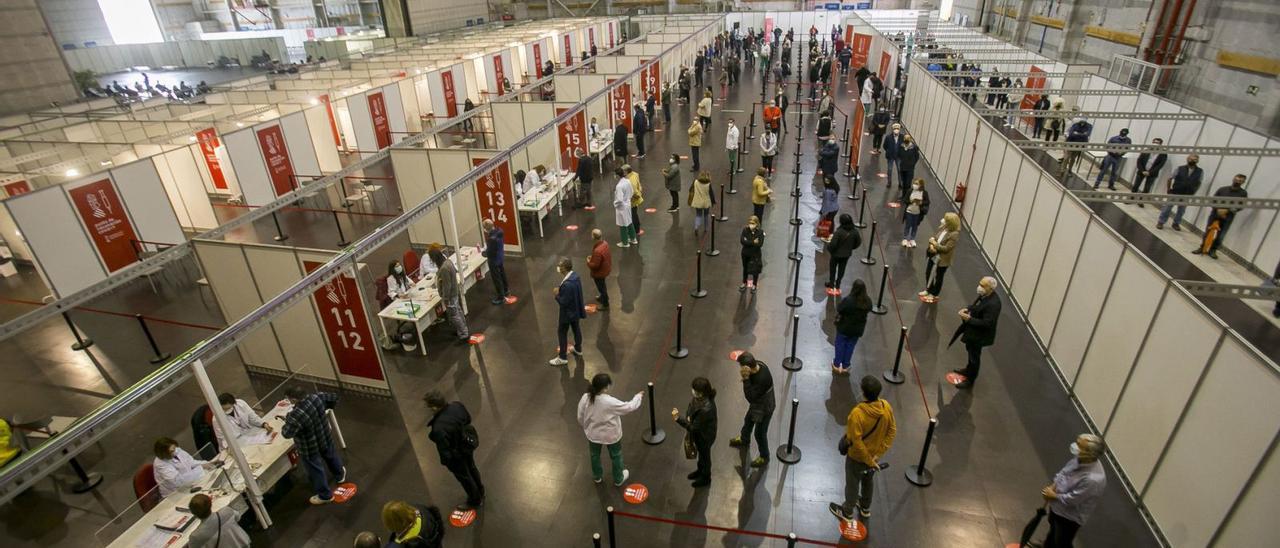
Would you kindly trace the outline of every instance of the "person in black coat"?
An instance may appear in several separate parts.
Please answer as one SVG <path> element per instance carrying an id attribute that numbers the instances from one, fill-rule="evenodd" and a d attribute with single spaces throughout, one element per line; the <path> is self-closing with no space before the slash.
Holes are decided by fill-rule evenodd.
<path id="1" fill-rule="evenodd" d="M 549 361 L 549 365 L 558 366 L 567 364 L 567 333 L 571 328 L 574 336 L 574 345 L 571 350 L 576 355 L 581 356 L 583 343 L 580 325 L 580 321 L 586 315 L 580 277 L 573 270 L 571 258 L 563 257 L 557 262 L 557 273 L 564 277 L 559 285 L 552 291 L 559 306 L 558 319 L 558 356 Z"/>
<path id="2" fill-rule="evenodd" d="M 764 362 L 756 360 L 750 352 L 744 352 L 737 358 L 742 379 L 744 396 L 749 405 L 740 434 L 728 443 L 733 447 L 746 448 L 749 452 L 753 429 L 760 455 L 751 461 L 750 466 L 758 468 L 768 464 L 770 448 L 767 437 L 767 430 L 776 406 L 776 399 L 772 374 Z"/>
<path id="3" fill-rule="evenodd" d="M 1043 130 L 1046 118 L 1043 116 L 1035 116 L 1033 123 L 1033 138 L 1040 139 Z M 1033 106 L 1033 109 L 1039 111 L 1045 111 L 1049 110 L 1051 106 L 1048 94 L 1041 94 Z"/>
<path id="4" fill-rule="evenodd" d="M 1142 152 L 1137 159 L 1137 167 L 1134 182 L 1132 186 L 1132 193 L 1149 193 L 1152 185 L 1158 178 L 1160 172 L 1167 161 L 1167 154 L 1162 152 L 1155 154 L 1153 160 L 1151 152 Z M 1163 139 L 1157 137 L 1151 142 L 1156 145 L 1163 145 Z M 1141 208 L 1145 204 L 1138 204 Z"/>
<path id="5" fill-rule="evenodd" d="M 871 71 L 864 65 L 855 72 L 855 79 L 857 83 L 857 96 L 860 96 L 864 85 L 866 81 L 871 75 Z"/>
<path id="6" fill-rule="evenodd" d="M 907 202 L 912 181 L 914 180 L 914 170 L 920 156 L 919 148 L 915 144 L 913 139 L 909 134 L 902 138 L 902 144 L 900 148 L 897 152 L 898 163 L 900 195 L 899 203 L 904 204 Z"/>
<path id="7" fill-rule="evenodd" d="M 749 219 L 740 236 L 741 250 L 741 256 L 743 275 L 739 291 L 744 292 L 749 286 L 753 294 L 757 289 L 759 276 L 762 270 L 762 253 L 761 249 L 765 235 L 759 224 L 759 218 L 753 215 Z"/>
<path id="8" fill-rule="evenodd" d="M 457 508 L 464 511 L 481 506 L 485 495 L 485 489 L 474 460 L 475 446 L 468 441 L 469 434 L 475 431 L 471 426 L 471 417 L 463 404 L 457 401 L 449 402 L 438 391 L 432 391 L 423 398 L 433 416 L 427 425 L 430 429 L 429 438 L 436 446 L 442 464 L 452 473 L 462 486 L 467 495 L 467 502 Z"/>
<path id="9" fill-rule="evenodd" d="M 825 140 L 819 151 L 819 167 L 823 174 L 834 177 L 838 172 L 838 162 L 840 154 L 840 148 L 835 138 L 832 137 Z"/>
<path id="10" fill-rule="evenodd" d="M 958 311 L 962 322 L 951 339 L 952 344 L 958 337 L 964 344 L 969 358 L 965 368 L 952 370 L 965 378 L 955 386 L 959 388 L 970 388 L 976 380 L 979 374 L 981 353 L 982 348 L 994 344 L 1002 304 L 996 290 L 998 283 L 994 277 L 986 276 L 979 283 L 977 299 L 969 307 Z"/>
<path id="11" fill-rule="evenodd" d="M 693 480 L 692 486 L 696 488 L 711 485 L 711 463 L 710 452 L 717 436 L 718 422 L 715 400 L 716 391 L 705 377 L 695 377 L 691 384 L 693 398 L 687 408 L 685 416 L 681 417 L 678 408 L 673 408 L 671 412 L 673 420 L 687 431 L 687 436 L 697 451 L 697 468 L 686 477 Z"/>
<path id="12" fill-rule="evenodd" d="M 580 150 L 577 159 L 577 167 L 576 172 L 578 184 L 577 199 L 575 207 L 579 208 L 592 206 L 593 202 L 591 185 L 594 178 L 594 167 L 590 158 L 585 150 Z"/>
<path id="13" fill-rule="evenodd" d="M 861 236 L 854 225 L 854 221 L 851 215 L 847 213 L 842 213 L 839 218 L 839 223 L 825 249 L 829 256 L 828 280 L 824 286 L 833 290 L 838 294 L 846 268 L 847 263 L 854 250 L 861 246 Z"/>
<path id="14" fill-rule="evenodd" d="M 635 141 L 637 149 L 637 158 L 645 158 L 645 145 L 644 138 L 649 129 L 648 119 L 641 105 L 636 104 L 632 116 L 632 130 L 635 136 Z"/>
<path id="15" fill-rule="evenodd" d="M 891 120 L 890 115 L 886 107 L 882 104 L 873 115 L 871 120 L 872 148 L 871 154 L 879 154 L 882 146 L 884 136 L 888 129 L 889 124 Z"/>
<path id="16" fill-rule="evenodd" d="M 850 368 L 852 355 L 858 341 L 865 331 L 867 314 L 874 308 L 863 280 L 855 278 L 849 295 L 843 298 L 837 306 L 835 323 L 836 335 L 832 369 L 834 374 L 847 374 Z"/>

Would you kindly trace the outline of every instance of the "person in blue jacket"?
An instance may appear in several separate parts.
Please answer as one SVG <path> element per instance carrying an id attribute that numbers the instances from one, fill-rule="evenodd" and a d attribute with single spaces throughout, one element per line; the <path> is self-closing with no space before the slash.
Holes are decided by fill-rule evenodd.
<path id="1" fill-rule="evenodd" d="M 649 129 L 648 119 L 643 108 L 639 103 L 634 106 L 632 121 L 632 133 L 634 133 L 637 150 L 637 158 L 644 158 L 646 154 L 645 143 L 644 138 Z"/>
<path id="2" fill-rule="evenodd" d="M 554 366 L 567 365 L 567 333 L 571 327 L 574 337 L 574 345 L 571 350 L 575 355 L 582 356 L 582 337 L 580 325 L 580 321 L 585 315 L 584 302 L 580 277 L 573 270 L 571 258 L 563 257 L 557 262 L 557 272 L 564 276 L 559 286 L 552 290 L 559 307 L 557 334 L 558 332 L 559 352 L 557 357 L 550 360 L 549 364 Z"/>
<path id="3" fill-rule="evenodd" d="M 485 234 L 485 247 L 484 252 L 496 292 L 496 296 L 491 302 L 496 305 L 503 303 L 510 293 L 504 267 L 504 231 L 495 225 L 491 219 L 486 219 L 481 223 Z"/>

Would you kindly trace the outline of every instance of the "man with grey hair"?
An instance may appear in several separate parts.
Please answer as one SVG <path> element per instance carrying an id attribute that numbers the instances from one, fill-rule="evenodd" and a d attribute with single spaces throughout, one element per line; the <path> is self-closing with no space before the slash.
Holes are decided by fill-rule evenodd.
<path id="1" fill-rule="evenodd" d="M 979 375 L 981 352 L 982 348 L 993 344 L 996 336 L 997 324 L 1001 309 L 1001 301 L 995 290 L 999 284 L 994 277 L 988 276 L 981 279 L 977 289 L 978 296 L 971 306 L 960 310 L 958 314 L 962 321 L 951 340 L 953 344 L 958 337 L 965 344 L 968 360 L 965 368 L 952 370 L 965 378 L 955 387 L 963 389 L 971 388 Z"/>
<path id="2" fill-rule="evenodd" d="M 1092 433 L 1079 434 L 1070 448 L 1073 458 L 1055 475 L 1053 483 L 1043 488 L 1041 494 L 1049 506 L 1049 531 L 1042 548 L 1070 548 L 1077 532 L 1093 510 L 1106 487 L 1106 471 L 1099 460 L 1105 449 L 1103 440 Z"/>

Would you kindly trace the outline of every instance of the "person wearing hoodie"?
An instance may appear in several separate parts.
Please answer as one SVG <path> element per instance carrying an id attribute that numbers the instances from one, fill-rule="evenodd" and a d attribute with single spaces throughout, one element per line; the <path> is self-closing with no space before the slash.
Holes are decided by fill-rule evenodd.
<path id="1" fill-rule="evenodd" d="M 850 294 L 842 299 L 837 306 L 835 323 L 836 333 L 832 370 L 834 374 L 847 374 L 850 368 L 852 355 L 858 341 L 865 331 L 867 314 L 874 308 L 863 280 L 855 279 L 852 285 Z"/>
<path id="2" fill-rule="evenodd" d="M 630 475 L 624 465 L 622 453 L 622 431 L 621 416 L 636 411 L 641 406 L 643 393 L 637 392 L 631 400 L 624 402 L 609 394 L 608 390 L 612 385 L 612 380 L 609 374 L 599 373 L 591 379 L 588 391 L 584 393 L 578 404 L 577 411 L 577 418 L 589 443 L 592 479 L 597 485 L 603 481 L 603 468 L 601 462 L 601 447 L 607 447 L 612 465 L 613 484 L 620 487 Z"/>
<path id="3" fill-rule="evenodd" d="M 433 506 L 412 505 L 403 501 L 396 500 L 385 503 L 381 512 L 381 521 L 389 531 L 389 541 L 385 546 L 389 548 L 440 548 L 445 534 L 444 521 L 439 510 Z"/>
<path id="4" fill-rule="evenodd" d="M 896 435 L 896 424 L 892 408 L 888 402 L 879 397 L 883 386 L 875 376 L 867 375 L 859 382 L 864 399 L 853 408 L 847 418 L 846 431 L 838 446 L 846 456 L 845 464 L 846 478 L 844 504 L 831 503 L 828 508 L 835 516 L 845 521 L 854 521 L 855 509 L 862 520 L 871 517 L 870 507 L 873 499 L 873 475 L 879 468 L 879 460 L 891 447 Z"/>
<path id="5" fill-rule="evenodd" d="M 695 377 L 691 383 L 692 398 L 683 417 L 678 408 L 673 408 L 671 412 L 673 420 L 687 431 L 688 442 L 696 449 L 696 470 L 688 475 L 688 479 L 693 480 L 692 486 L 696 488 L 709 486 L 711 482 L 711 457 L 710 453 L 716 438 L 718 427 L 717 411 L 715 401 L 716 391 L 705 377 Z"/>
<path id="6" fill-rule="evenodd" d="M 825 285 L 828 289 L 834 290 L 835 294 L 839 294 L 847 263 L 855 249 L 861 246 L 861 237 L 854 224 L 851 214 L 845 213 L 839 216 L 839 225 L 833 232 L 831 239 L 826 243 L 825 250 L 829 256 L 828 280 Z"/>
<path id="7" fill-rule="evenodd" d="M 737 357 L 743 385 L 744 396 L 749 406 L 739 435 L 729 441 L 731 447 L 747 449 L 749 455 L 753 430 L 760 455 L 750 462 L 750 466 L 757 468 L 765 466 L 769 460 L 770 447 L 768 443 L 767 430 L 776 406 L 776 399 L 772 374 L 765 363 L 756 359 L 750 352 L 744 352 Z"/>

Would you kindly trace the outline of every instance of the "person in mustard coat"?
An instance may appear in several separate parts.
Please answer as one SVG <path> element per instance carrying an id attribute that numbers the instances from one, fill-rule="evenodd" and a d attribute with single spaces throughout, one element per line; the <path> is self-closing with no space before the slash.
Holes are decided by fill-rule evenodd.
<path id="1" fill-rule="evenodd" d="M 768 171 L 763 167 L 758 168 L 752 184 L 752 195 L 753 215 L 762 221 L 765 206 L 771 199 L 772 191 L 768 183 L 767 177 Z"/>
<path id="2" fill-rule="evenodd" d="M 691 172 L 698 172 L 700 169 L 700 158 L 699 153 L 702 142 L 703 131 L 703 127 L 698 119 L 694 119 L 688 129 L 689 146 L 690 146 L 692 163 Z"/>

